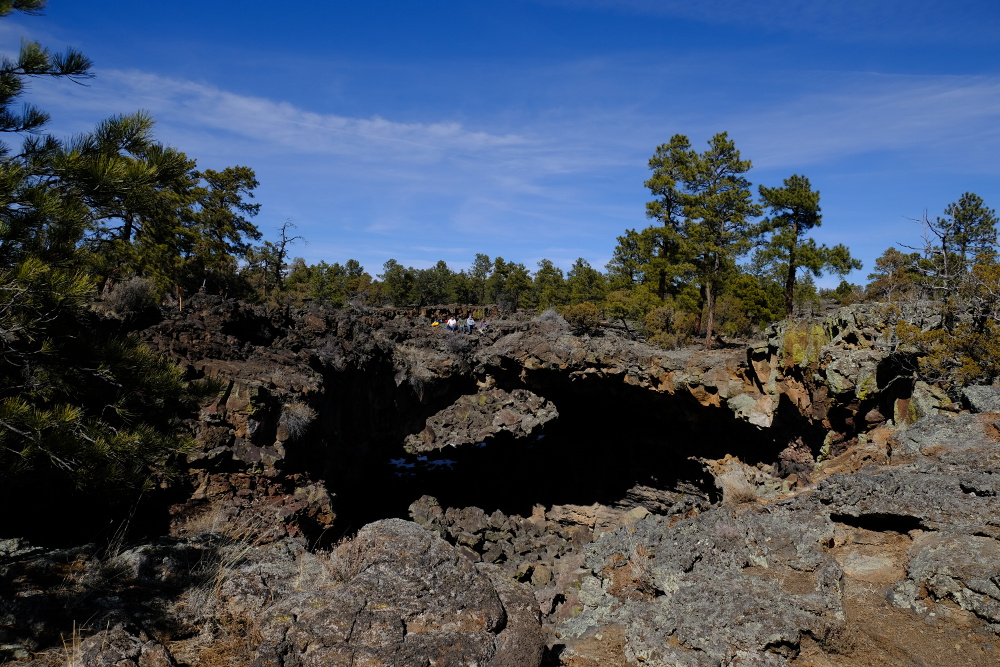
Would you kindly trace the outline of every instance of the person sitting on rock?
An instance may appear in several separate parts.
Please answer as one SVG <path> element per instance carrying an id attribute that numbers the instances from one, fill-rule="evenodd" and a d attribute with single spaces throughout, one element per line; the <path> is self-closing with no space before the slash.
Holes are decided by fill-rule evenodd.
<path id="1" fill-rule="evenodd" d="M 449 331 L 455 331 L 457 328 L 457 321 L 454 316 L 450 316 L 447 322 L 447 327 Z"/>
<path id="2" fill-rule="evenodd" d="M 476 322 L 471 314 L 469 314 L 465 325 L 464 331 L 470 334 L 475 327 Z"/>

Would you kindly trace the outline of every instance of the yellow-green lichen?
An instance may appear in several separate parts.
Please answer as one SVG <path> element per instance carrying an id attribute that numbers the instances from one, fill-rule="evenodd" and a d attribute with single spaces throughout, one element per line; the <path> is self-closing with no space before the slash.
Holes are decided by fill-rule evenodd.
<path id="1" fill-rule="evenodd" d="M 831 340 L 829 332 L 820 324 L 794 323 L 789 326 L 784 335 L 782 343 L 782 350 L 785 364 L 802 367 L 818 363 L 821 349 Z"/>

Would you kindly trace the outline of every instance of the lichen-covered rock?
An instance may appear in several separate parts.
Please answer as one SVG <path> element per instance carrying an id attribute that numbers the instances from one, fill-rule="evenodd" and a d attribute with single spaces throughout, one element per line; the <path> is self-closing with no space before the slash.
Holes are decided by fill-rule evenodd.
<path id="1" fill-rule="evenodd" d="M 945 532 L 928 534 L 914 541 L 907 567 L 907 578 L 896 585 L 892 592 L 892 601 L 899 606 L 909 607 L 920 613 L 928 612 L 929 603 L 948 600 L 957 604 L 961 609 L 972 612 L 992 625 L 1000 633 L 1000 541 L 987 536 Z"/>
<path id="2" fill-rule="evenodd" d="M 964 402 L 972 412 L 979 413 L 1000 413 L 1000 386 L 996 385 L 980 386 L 971 386 L 962 388 L 961 393 Z"/>
<path id="3" fill-rule="evenodd" d="M 176 667 L 177 663 L 165 646 L 150 637 L 142 630 L 122 624 L 118 624 L 91 634 L 87 631 L 86 637 L 79 634 L 68 638 L 66 654 L 58 653 L 40 656 L 28 661 L 19 663 L 25 667 Z"/>

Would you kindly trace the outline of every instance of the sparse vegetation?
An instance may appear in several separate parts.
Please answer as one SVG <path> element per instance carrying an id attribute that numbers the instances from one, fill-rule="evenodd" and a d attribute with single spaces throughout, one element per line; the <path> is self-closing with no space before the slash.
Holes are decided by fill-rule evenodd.
<path id="1" fill-rule="evenodd" d="M 149 279 L 139 276 L 134 276 L 115 285 L 111 289 L 104 297 L 103 304 L 111 313 L 120 318 L 127 319 L 156 308 L 158 303 L 158 294 L 154 283 Z"/>
<path id="2" fill-rule="evenodd" d="M 287 430 L 290 440 L 294 442 L 300 439 L 304 436 L 315 421 L 318 415 L 316 411 L 304 402 L 298 401 L 292 401 L 284 405 L 282 412 L 281 420 Z"/>

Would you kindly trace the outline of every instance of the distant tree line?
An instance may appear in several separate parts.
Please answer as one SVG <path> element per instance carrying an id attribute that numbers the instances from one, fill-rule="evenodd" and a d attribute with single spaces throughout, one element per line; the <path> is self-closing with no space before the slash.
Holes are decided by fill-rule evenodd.
<path id="1" fill-rule="evenodd" d="M 825 246 L 809 236 L 822 222 L 819 193 L 805 176 L 793 173 L 777 187 L 757 186 L 755 197 L 746 175 L 752 167 L 725 132 L 712 136 L 705 151 L 694 150 L 686 136 L 678 135 L 656 149 L 648 164 L 652 174 L 645 184 L 652 195 L 645 212 L 654 224 L 619 235 L 610 263 L 601 272 L 579 257 L 567 273 L 545 258 L 532 270 L 520 263 L 478 253 L 467 269 L 455 271 L 442 260 L 430 268 L 407 267 L 390 258 L 374 278 L 356 261 L 308 266 L 299 258 L 289 265 L 284 297 L 296 303 L 310 298 L 341 306 L 356 302 L 379 305 L 495 304 L 507 309 L 556 309 L 577 318 L 614 320 L 645 333 L 650 340 L 668 346 L 690 343 L 700 335 L 710 347 L 716 335 L 746 336 L 781 318 L 818 311 L 822 302 L 891 301 L 952 297 L 974 274 L 975 261 L 990 261 L 997 242 L 996 215 L 976 194 L 966 193 L 945 209 L 943 217 L 922 217 L 923 241 L 902 251 L 891 247 L 877 261 L 866 287 L 848 283 L 843 277 L 862 266 L 845 245 Z M 814 281 L 826 273 L 842 276 L 836 289 L 818 289 Z"/>
<path id="2" fill-rule="evenodd" d="M 296 259 L 287 280 L 292 298 L 320 298 L 339 305 L 356 298 L 381 304 L 414 305 L 453 303 L 496 304 L 504 308 L 562 309 L 572 314 L 579 305 L 629 325 L 637 322 L 663 344 L 682 344 L 700 333 L 710 346 L 717 331 L 729 335 L 745 334 L 817 301 L 817 292 L 812 279 L 827 270 L 844 275 L 861 266 L 843 245 L 827 248 L 807 236 L 821 222 L 819 195 L 804 176 L 792 175 L 778 188 L 759 187 L 756 202 L 745 174 L 752 168 L 725 133 L 715 135 L 704 152 L 695 151 L 686 137 L 679 135 L 657 148 L 649 163 L 653 175 L 646 183 L 654 198 L 647 204 L 647 216 L 656 223 L 642 230 L 629 229 L 619 238 L 611 261 L 602 273 L 580 257 L 566 274 L 549 259 L 542 259 L 533 271 L 519 263 L 478 253 L 468 270 L 453 271 L 443 260 L 426 270 L 406 267 L 391 258 L 374 279 L 352 260 L 344 267 L 322 264 L 311 267 Z"/>

